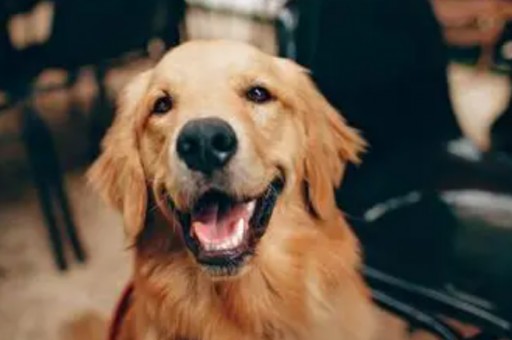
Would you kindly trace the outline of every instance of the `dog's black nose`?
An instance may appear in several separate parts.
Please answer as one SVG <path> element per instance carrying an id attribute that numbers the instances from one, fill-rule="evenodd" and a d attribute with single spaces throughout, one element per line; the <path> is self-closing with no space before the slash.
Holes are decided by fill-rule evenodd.
<path id="1" fill-rule="evenodd" d="M 215 170 L 224 167 L 235 153 L 237 149 L 238 141 L 235 133 L 231 126 L 226 122 L 217 118 L 205 118 L 191 121 L 185 124 L 178 137 L 177 144 L 177 151 L 179 156 L 191 170 L 199 171 L 206 174 L 210 174 Z"/>

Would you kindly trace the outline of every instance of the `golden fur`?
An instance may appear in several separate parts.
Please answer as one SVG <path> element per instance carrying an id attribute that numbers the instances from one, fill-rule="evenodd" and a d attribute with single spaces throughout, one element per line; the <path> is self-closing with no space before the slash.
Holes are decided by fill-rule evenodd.
<path id="1" fill-rule="evenodd" d="M 360 260 L 357 241 L 336 206 L 333 189 L 340 183 L 345 162 L 356 162 L 364 144 L 356 132 L 349 128 L 313 85 L 305 71 L 293 62 L 264 54 L 244 44 L 224 41 L 197 41 L 184 44 L 168 53 L 156 67 L 137 76 L 121 95 L 118 114 L 104 141 L 103 153 L 89 172 L 89 179 L 106 200 L 123 213 L 127 238 L 134 246 L 134 268 L 135 302 L 123 325 L 121 340 L 169 340 L 308 339 L 369 340 L 373 327 L 372 309 L 367 291 L 358 271 Z M 238 134 L 240 147 L 221 180 L 234 192 L 250 195 L 259 193 L 279 172 L 285 175 L 286 185 L 276 205 L 266 233 L 257 246 L 257 252 L 238 276 L 224 280 L 212 279 L 198 264 L 182 243 L 172 225 L 172 215 L 162 202 L 168 195 L 179 208 L 186 208 L 202 184 L 200 180 L 180 163 L 174 151 L 177 132 L 191 118 L 214 116 L 227 120 Z M 251 83 L 264 84 L 276 98 L 273 102 L 259 106 L 247 102 L 241 93 Z M 171 112 L 159 116 L 151 115 L 151 106 L 162 92 L 172 92 L 176 103 Z"/>

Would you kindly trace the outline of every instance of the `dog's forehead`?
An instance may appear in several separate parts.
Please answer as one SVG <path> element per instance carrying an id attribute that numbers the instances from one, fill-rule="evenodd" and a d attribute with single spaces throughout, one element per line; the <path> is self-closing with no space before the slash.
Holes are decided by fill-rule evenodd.
<path id="1" fill-rule="evenodd" d="M 156 73 L 161 76 L 166 77 L 193 79 L 198 79 L 222 77 L 227 77 L 238 74 L 263 71 L 269 67 L 272 58 L 252 46 L 243 43 L 231 41 L 193 41 L 182 45 L 170 51 L 160 62 L 155 69 Z"/>

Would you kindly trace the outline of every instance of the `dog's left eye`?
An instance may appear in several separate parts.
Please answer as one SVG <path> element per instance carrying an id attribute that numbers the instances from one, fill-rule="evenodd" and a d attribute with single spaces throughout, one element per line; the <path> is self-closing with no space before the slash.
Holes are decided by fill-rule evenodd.
<path id="1" fill-rule="evenodd" d="M 273 99 L 273 97 L 269 90 L 262 86 L 253 86 L 248 89 L 246 93 L 246 98 L 250 101 L 259 104 L 265 103 Z"/>
<path id="2" fill-rule="evenodd" d="M 157 114 L 164 114 L 171 110 L 173 107 L 173 102 L 172 97 L 167 94 L 157 99 L 154 104 L 152 109 L 152 113 Z"/>

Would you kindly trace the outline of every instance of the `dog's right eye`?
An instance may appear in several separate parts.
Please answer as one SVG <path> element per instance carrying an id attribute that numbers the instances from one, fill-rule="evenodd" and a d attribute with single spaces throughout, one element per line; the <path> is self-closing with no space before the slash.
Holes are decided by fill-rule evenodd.
<path id="1" fill-rule="evenodd" d="M 167 94 L 156 100 L 153 106 L 152 113 L 160 115 L 169 112 L 173 107 L 173 101 L 171 96 Z"/>

